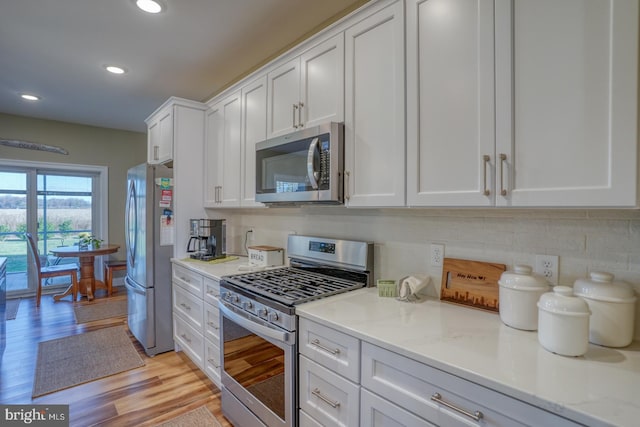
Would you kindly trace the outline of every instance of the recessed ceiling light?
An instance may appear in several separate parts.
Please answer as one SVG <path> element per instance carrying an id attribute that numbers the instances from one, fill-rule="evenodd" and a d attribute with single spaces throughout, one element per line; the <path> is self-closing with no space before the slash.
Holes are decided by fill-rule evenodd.
<path id="1" fill-rule="evenodd" d="M 27 93 L 19 95 L 24 99 L 30 101 L 37 101 L 41 99 L 40 97 L 30 94 L 25 94 Z"/>
<path id="2" fill-rule="evenodd" d="M 164 4 L 157 0 L 136 0 L 136 5 L 142 10 L 146 12 L 154 14 L 162 12 L 165 8 Z"/>
<path id="3" fill-rule="evenodd" d="M 105 69 L 111 73 L 116 74 L 123 74 L 127 71 L 124 68 L 116 66 L 111 65 L 107 65 L 106 64 Z"/>

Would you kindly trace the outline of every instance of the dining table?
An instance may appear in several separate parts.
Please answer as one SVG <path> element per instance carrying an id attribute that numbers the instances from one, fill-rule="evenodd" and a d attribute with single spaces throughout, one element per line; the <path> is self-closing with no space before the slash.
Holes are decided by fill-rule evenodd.
<path id="1" fill-rule="evenodd" d="M 95 270 L 94 265 L 96 257 L 112 254 L 119 250 L 120 245 L 114 244 L 103 244 L 98 247 L 90 245 L 86 248 L 78 246 L 64 246 L 55 248 L 50 250 L 53 255 L 59 257 L 78 257 L 80 261 L 80 279 L 78 283 L 78 291 L 81 296 L 86 296 L 88 300 L 93 300 L 96 287 L 106 287 L 103 282 L 95 278 Z M 55 301 L 73 293 L 73 283 L 61 294 L 53 295 Z"/>

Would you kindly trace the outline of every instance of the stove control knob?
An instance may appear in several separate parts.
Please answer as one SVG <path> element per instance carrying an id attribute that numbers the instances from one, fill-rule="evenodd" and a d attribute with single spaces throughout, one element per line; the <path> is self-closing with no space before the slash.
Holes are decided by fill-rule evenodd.
<path id="1" fill-rule="evenodd" d="M 254 307 L 253 303 L 251 301 L 247 301 L 243 303 L 243 309 L 249 311 L 247 310 L 252 310 Z"/>
<path id="2" fill-rule="evenodd" d="M 279 317 L 277 312 L 273 312 L 269 314 L 269 319 L 270 321 L 275 322 L 279 320 Z"/>
<path id="3" fill-rule="evenodd" d="M 259 316 L 263 317 L 267 317 L 268 315 L 268 310 L 265 308 L 263 308 L 258 311 Z"/>

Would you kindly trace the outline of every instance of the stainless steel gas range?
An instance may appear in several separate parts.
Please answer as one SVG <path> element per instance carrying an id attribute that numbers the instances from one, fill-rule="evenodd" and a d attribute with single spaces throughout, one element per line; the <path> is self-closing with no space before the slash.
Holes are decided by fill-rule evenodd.
<path id="1" fill-rule="evenodd" d="M 289 235 L 287 249 L 290 266 L 223 277 L 221 283 L 220 314 L 221 318 L 222 402 L 223 414 L 236 426 L 297 426 L 297 318 L 295 314 L 296 305 L 313 300 L 373 285 L 373 243 L 332 239 L 317 237 Z"/>

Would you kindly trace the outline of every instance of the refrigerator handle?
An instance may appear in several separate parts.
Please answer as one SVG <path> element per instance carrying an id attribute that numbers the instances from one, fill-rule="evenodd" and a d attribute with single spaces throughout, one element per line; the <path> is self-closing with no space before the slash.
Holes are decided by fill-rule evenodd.
<path id="1" fill-rule="evenodd" d="M 125 240 L 128 251 L 127 255 L 128 261 L 131 266 L 135 265 L 135 257 L 137 241 L 137 226 L 138 228 L 137 219 L 138 218 L 137 211 L 137 201 L 135 185 L 135 181 L 131 180 L 128 193 L 126 205 L 125 226 L 126 231 L 125 234 Z"/>

